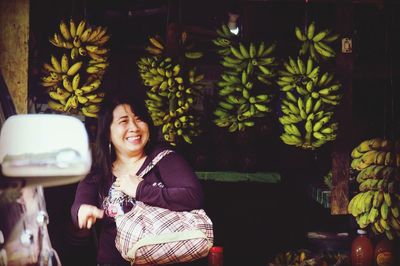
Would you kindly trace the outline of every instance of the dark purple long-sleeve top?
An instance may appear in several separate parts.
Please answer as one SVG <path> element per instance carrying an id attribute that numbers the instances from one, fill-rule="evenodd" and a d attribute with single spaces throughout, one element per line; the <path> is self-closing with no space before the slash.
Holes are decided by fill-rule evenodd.
<path id="1" fill-rule="evenodd" d="M 144 179 L 137 188 L 136 199 L 150 205 L 166 208 L 178 211 L 190 210 L 202 208 L 203 200 L 203 193 L 201 185 L 196 175 L 191 167 L 185 159 L 179 154 L 175 152 L 168 154 L 161 160 L 157 164 L 150 172 L 143 177 Z M 101 264 L 131 265 L 124 260 L 118 251 L 115 246 L 116 226 L 113 218 L 105 216 L 102 220 L 97 220 L 96 226 L 98 234 L 98 243 L 97 262 Z M 100 195 L 99 184 L 95 174 L 89 175 L 79 183 L 77 188 L 74 202 L 71 208 L 71 213 L 74 224 L 78 227 L 78 219 L 77 215 L 79 208 L 82 204 L 88 204 L 96 206 L 101 209 L 102 199 Z M 137 174 L 139 174 L 164 147 L 156 147 L 147 157 Z M 111 187 L 112 179 L 107 185 L 107 190 Z"/>

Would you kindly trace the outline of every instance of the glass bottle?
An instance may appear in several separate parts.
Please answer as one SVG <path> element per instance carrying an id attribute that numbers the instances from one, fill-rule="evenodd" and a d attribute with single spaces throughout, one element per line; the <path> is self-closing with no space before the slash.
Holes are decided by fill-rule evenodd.
<path id="1" fill-rule="evenodd" d="M 212 246 L 210 250 L 208 256 L 208 266 L 223 266 L 223 247 L 219 246 Z"/>
<path id="2" fill-rule="evenodd" d="M 394 244 L 393 240 L 390 240 L 386 238 L 384 238 L 379 241 L 378 242 L 375 248 L 375 252 L 374 256 L 375 258 L 375 262 L 377 266 L 394 266 L 395 259 L 394 254 Z"/>
<path id="3" fill-rule="evenodd" d="M 367 231 L 359 229 L 357 232 L 358 235 L 353 239 L 351 249 L 351 258 L 352 266 L 372 266 L 373 264 L 373 253 L 374 255 L 373 245 L 371 241 L 367 235 Z"/>

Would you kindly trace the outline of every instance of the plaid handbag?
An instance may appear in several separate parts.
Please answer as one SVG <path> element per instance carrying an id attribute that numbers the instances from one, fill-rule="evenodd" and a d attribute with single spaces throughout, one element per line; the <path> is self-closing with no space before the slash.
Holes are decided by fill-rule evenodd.
<path id="1" fill-rule="evenodd" d="M 124 214 L 115 216 L 115 220 L 117 229 L 117 234 L 115 242 L 117 248 L 123 257 L 134 265 L 159 265 L 192 261 L 207 256 L 209 251 L 213 244 L 213 227 L 212 222 L 203 209 L 188 211 L 172 211 L 168 209 L 146 205 L 142 202 L 136 201 L 132 209 Z M 172 151 L 166 150 L 158 154 L 148 166 L 141 172 L 139 176 L 143 176 L 155 166 L 159 160 Z"/>

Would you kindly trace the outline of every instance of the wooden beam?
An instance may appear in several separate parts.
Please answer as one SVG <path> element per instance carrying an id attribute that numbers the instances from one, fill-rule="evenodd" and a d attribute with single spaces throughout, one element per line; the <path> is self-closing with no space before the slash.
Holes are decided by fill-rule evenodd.
<path id="1" fill-rule="evenodd" d="M 343 214 L 347 214 L 347 208 L 349 201 L 349 189 L 350 167 L 351 142 L 352 116 L 352 89 L 354 61 L 354 57 L 353 52 L 347 53 L 339 52 L 336 59 L 336 70 L 337 78 L 341 81 L 344 95 L 341 104 L 336 111 L 336 118 L 339 123 L 339 129 L 338 136 L 333 146 L 332 153 L 332 160 L 333 188 L 331 194 L 331 214 L 336 215 Z M 342 38 L 346 38 L 353 39 L 353 8 L 352 1 L 341 1 L 337 6 L 336 32 L 340 34 Z"/>
<path id="2" fill-rule="evenodd" d="M 0 1 L 0 70 L 14 102 L 17 113 L 27 113 L 28 83 L 28 58 L 29 22 L 29 0 L 25 0 L 21 1 Z"/>

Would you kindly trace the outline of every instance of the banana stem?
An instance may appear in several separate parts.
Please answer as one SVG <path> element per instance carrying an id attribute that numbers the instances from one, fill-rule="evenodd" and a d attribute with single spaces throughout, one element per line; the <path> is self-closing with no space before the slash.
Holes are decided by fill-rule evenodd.
<path id="1" fill-rule="evenodd" d="M 312 131 L 306 131 L 305 141 L 306 141 L 307 146 L 310 146 L 311 148 L 311 135 Z"/>
<path id="2" fill-rule="evenodd" d="M 176 107 L 177 104 L 176 97 L 174 94 L 169 100 L 169 110 L 174 112 L 177 108 Z"/>

